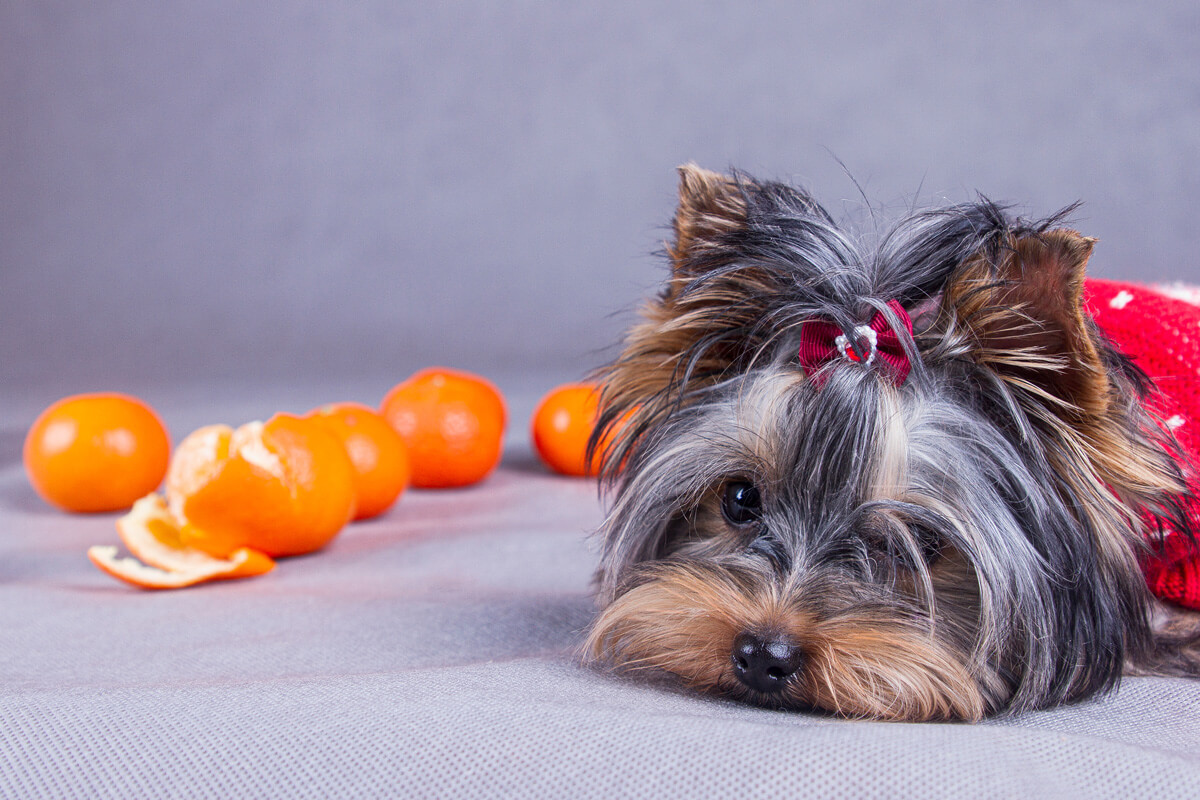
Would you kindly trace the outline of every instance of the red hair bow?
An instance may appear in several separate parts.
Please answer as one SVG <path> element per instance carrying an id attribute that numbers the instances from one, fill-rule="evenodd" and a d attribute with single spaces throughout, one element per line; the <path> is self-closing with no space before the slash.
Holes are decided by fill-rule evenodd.
<path id="1" fill-rule="evenodd" d="M 823 320 L 808 320 L 802 326 L 799 353 L 800 364 L 809 375 L 815 374 L 819 368 L 829 361 L 839 358 L 869 366 L 880 361 L 890 372 L 897 386 L 902 385 L 908 377 L 911 367 L 900 338 L 891 327 L 883 312 L 877 311 L 869 324 L 854 327 L 852 340 L 834 323 Z M 896 315 L 911 339 L 912 323 L 908 314 L 898 301 L 892 300 L 886 304 Z"/>

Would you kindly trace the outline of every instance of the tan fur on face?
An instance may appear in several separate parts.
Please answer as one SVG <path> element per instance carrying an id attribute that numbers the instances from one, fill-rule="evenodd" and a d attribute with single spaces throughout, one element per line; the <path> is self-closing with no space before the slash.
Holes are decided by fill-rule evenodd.
<path id="1" fill-rule="evenodd" d="M 949 652 L 928 634 L 915 625 L 905 625 L 892 618 L 860 612 L 834 618 L 817 627 L 819 635 L 809 639 L 813 672 L 804 683 L 805 694 L 813 704 L 841 715 L 895 720 L 920 721 L 953 719 L 976 720 L 984 714 L 984 701 L 956 653 Z"/>
<path id="2" fill-rule="evenodd" d="M 829 607 L 837 602 L 825 592 L 818 596 L 785 604 L 780 587 L 772 580 L 761 581 L 709 566 L 666 562 L 653 566 L 650 579 L 624 593 L 602 613 L 592 630 L 585 648 L 593 659 L 607 661 L 627 670 L 664 670 L 678 676 L 688 686 L 705 692 L 745 694 L 733 673 L 731 657 L 734 638 L 744 630 L 782 632 L 800 645 L 805 655 L 804 667 L 779 701 L 792 708 L 814 707 L 844 716 L 913 721 L 981 718 L 986 704 L 961 655 L 936 640 L 920 623 L 845 603 L 846 610 Z"/>

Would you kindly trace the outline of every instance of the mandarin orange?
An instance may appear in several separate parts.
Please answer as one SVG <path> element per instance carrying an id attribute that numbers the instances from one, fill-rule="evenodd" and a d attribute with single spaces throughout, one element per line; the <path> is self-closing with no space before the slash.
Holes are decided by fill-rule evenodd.
<path id="1" fill-rule="evenodd" d="M 180 542 L 219 558 L 227 558 L 239 548 L 248 547 L 275 558 L 312 552 L 326 545 L 352 518 L 355 505 L 354 469 L 340 441 L 322 422 L 279 413 L 266 422 L 251 422 L 235 430 L 223 425 L 208 426 L 191 433 L 178 447 L 167 474 L 166 493 L 169 511 L 180 524 Z"/>
<path id="2" fill-rule="evenodd" d="M 420 371 L 391 389 L 384 398 L 381 408 L 382 415 L 404 440 L 409 452 L 412 471 L 412 485 L 419 488 L 443 488 L 467 486 L 482 480 L 494 470 L 501 458 L 507 413 L 502 394 L 491 382 L 473 373 L 443 368 L 431 368 Z"/>
<path id="3" fill-rule="evenodd" d="M 569 476 L 595 476 L 598 466 L 587 458 L 587 445 L 598 419 L 599 395 L 595 386 L 581 383 L 573 383 L 555 387 L 541 399 L 531 418 L 531 436 L 536 451 L 545 464 L 555 471 Z"/>
<path id="4" fill-rule="evenodd" d="M 23 462 L 31 483 L 40 496 L 52 505 L 72 512 L 106 512 L 129 508 L 134 501 L 157 488 L 166 473 L 170 451 L 170 441 L 165 426 L 152 408 L 140 399 L 118 393 L 95 393 L 70 396 L 57 401 L 40 414 L 31 427 L 24 442 Z"/>
<path id="5" fill-rule="evenodd" d="M 556 387 L 544 395 L 531 417 L 531 436 L 535 450 L 546 465 L 555 471 L 568 476 L 595 477 L 605 468 L 605 461 L 620 439 L 626 427 L 637 411 L 636 407 L 626 412 L 605 431 L 590 459 L 588 457 L 588 444 L 600 417 L 600 387 L 586 383 L 571 383 Z M 619 473 L 623 464 L 612 468 Z"/>
<path id="6" fill-rule="evenodd" d="M 407 447 L 400 436 L 377 411 L 360 404 L 354 403 L 338 403 L 322 406 L 306 416 L 326 424 L 342 443 L 353 466 L 356 500 L 355 521 L 381 515 L 392 506 L 410 482 L 410 468 Z"/>

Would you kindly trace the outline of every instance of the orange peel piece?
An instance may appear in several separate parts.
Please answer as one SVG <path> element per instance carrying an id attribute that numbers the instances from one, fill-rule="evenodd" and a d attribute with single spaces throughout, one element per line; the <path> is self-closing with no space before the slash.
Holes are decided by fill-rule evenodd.
<path id="1" fill-rule="evenodd" d="M 116 546 L 92 546 L 87 552 L 89 560 L 98 568 L 113 577 L 143 589 L 164 589 L 181 588 L 209 581 L 249 577 L 266 573 L 274 568 L 275 563 L 269 556 L 250 548 L 238 548 L 227 558 L 218 558 L 183 544 L 180 530 L 161 496 L 152 493 L 137 501 L 130 512 L 118 520 L 116 525 L 120 538 L 134 558 L 120 558 Z"/>

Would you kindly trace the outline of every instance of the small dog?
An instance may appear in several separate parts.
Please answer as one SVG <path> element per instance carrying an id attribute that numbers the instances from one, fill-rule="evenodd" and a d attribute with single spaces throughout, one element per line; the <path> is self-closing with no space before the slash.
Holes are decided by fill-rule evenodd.
<path id="1" fill-rule="evenodd" d="M 603 413 L 592 444 L 613 494 L 597 578 L 600 611 L 585 645 L 591 657 L 623 669 L 671 672 L 689 687 L 765 706 L 892 720 L 972 720 L 1080 700 L 1114 688 L 1123 673 L 1200 676 L 1200 615 L 1152 596 L 1143 571 L 1168 544 L 1192 541 L 1191 462 L 1147 399 L 1155 389 L 1143 372 L 1102 333 L 1084 307 L 1084 269 L 1095 241 L 1060 227 L 1064 214 L 1036 223 L 1017 220 L 989 200 L 911 214 L 869 248 L 850 238 L 809 194 L 783 184 L 709 172 L 683 166 L 667 284 L 626 337 L 621 355 L 600 372 Z"/>

